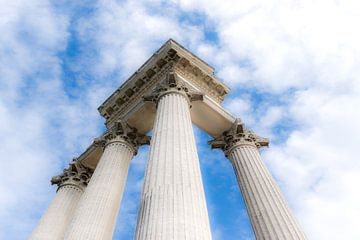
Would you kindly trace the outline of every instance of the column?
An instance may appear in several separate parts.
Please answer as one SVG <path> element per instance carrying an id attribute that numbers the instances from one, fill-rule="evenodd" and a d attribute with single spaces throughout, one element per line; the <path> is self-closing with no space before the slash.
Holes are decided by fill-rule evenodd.
<path id="1" fill-rule="evenodd" d="M 149 160 L 146 170 L 135 235 L 136 240 L 205 239 L 211 239 L 211 235 L 205 198 L 195 141 L 189 109 L 191 100 L 202 99 L 202 95 L 189 93 L 188 89 L 179 81 L 174 73 L 170 73 L 164 84 L 157 88 L 152 95 L 143 99 L 156 102 L 157 109 L 150 149 Z"/>
<path id="2" fill-rule="evenodd" d="M 70 222 L 74 211 L 77 206 L 89 179 L 91 174 L 89 170 L 83 167 L 75 161 L 71 163 L 69 168 L 64 170 L 63 174 L 52 178 L 51 183 L 59 186 L 55 197 L 46 212 L 42 217 L 39 223 L 32 233 L 29 239 L 32 240 L 46 240 L 50 239 L 57 240 L 63 239 L 66 228 Z"/>
<path id="3" fill-rule="evenodd" d="M 251 222 L 257 240 L 301 240 L 306 239 L 305 235 L 290 210 L 279 188 L 264 164 L 261 159 L 258 148 L 264 146 L 268 146 L 268 140 L 260 137 L 244 127 L 240 120 L 236 120 L 234 124 L 230 130 L 225 132 L 221 137 L 209 142 L 213 148 L 218 148 L 222 149 L 230 160 L 233 166 L 246 206 Z"/>
<path id="4" fill-rule="evenodd" d="M 96 167 L 90 182 L 79 203 L 79 207 L 77 208 L 72 221 L 66 232 L 64 239 L 70 240 L 110 240 L 112 237 L 121 200 L 128 172 L 129 164 L 132 158 L 136 153 L 138 146 L 149 142 L 149 138 L 137 133 L 135 129 L 123 122 L 117 122 L 102 138 L 96 141 L 104 144 L 104 151 Z"/>

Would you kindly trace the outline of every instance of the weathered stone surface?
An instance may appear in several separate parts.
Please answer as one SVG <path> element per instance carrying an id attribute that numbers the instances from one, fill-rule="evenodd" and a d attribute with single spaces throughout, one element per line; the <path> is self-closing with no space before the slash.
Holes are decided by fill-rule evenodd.
<path id="1" fill-rule="evenodd" d="M 78 159 L 79 164 L 70 166 L 71 171 L 65 171 L 63 175 L 52 178 L 52 183 L 60 185 L 55 198 L 32 235 L 31 239 L 71 239 L 76 240 L 111 239 L 127 176 L 129 164 L 139 145 L 149 144 L 149 138 L 143 135 L 153 129 L 153 136 L 140 205 L 135 235 L 135 240 L 180 239 L 211 239 L 211 235 L 203 186 L 192 126 L 193 123 L 210 135 L 217 138 L 210 142 L 213 148 L 220 148 L 232 162 L 254 231 L 257 239 L 284 240 L 305 239 L 305 236 L 292 214 L 274 180 L 261 160 L 258 148 L 269 145 L 268 140 L 260 137 L 248 129 L 220 106 L 230 89 L 215 77 L 214 69 L 173 40 L 169 40 L 99 107 L 100 114 L 106 119 L 107 133 L 94 141 Z M 84 166 L 95 171 L 87 190 L 82 194 L 89 176 L 78 166 Z M 118 120 L 126 118 L 126 123 Z"/>
<path id="2" fill-rule="evenodd" d="M 32 240 L 46 240 L 51 239 L 58 240 L 63 239 L 66 228 L 71 220 L 74 212 L 82 195 L 91 174 L 88 169 L 84 168 L 76 162 L 72 162 L 69 168 L 64 170 L 63 174 L 52 178 L 52 184 L 56 184 L 59 186 L 55 197 L 45 213 L 42 217 L 39 223 L 32 233 L 29 239 Z"/>
<path id="3" fill-rule="evenodd" d="M 117 89 L 106 100 L 98 109 L 100 113 L 106 120 L 106 125 L 110 127 L 113 123 L 119 119 L 126 119 L 127 122 L 144 134 L 152 130 L 156 113 L 154 107 L 149 107 L 150 104 L 142 101 L 143 96 L 148 95 L 164 78 L 170 71 L 174 71 L 181 77 L 188 87 L 195 91 L 201 91 L 203 94 L 204 101 L 199 101 L 194 104 L 191 110 L 192 121 L 200 128 L 212 136 L 217 136 L 230 127 L 234 119 L 231 115 L 220 106 L 224 98 L 230 90 L 222 81 L 218 80 L 214 74 L 214 69 L 202 60 L 173 40 L 170 39 L 155 53 L 128 79 Z M 210 116 L 213 121 L 202 121 Z"/>
<path id="4" fill-rule="evenodd" d="M 268 140 L 260 137 L 250 131 L 237 119 L 230 130 L 225 132 L 222 136 L 210 142 L 213 148 L 221 148 L 230 160 L 233 166 L 246 206 L 256 238 L 259 240 L 302 240 L 306 239 L 305 235 L 291 212 L 276 183 L 262 161 L 258 148 L 268 145 Z"/>
<path id="5" fill-rule="evenodd" d="M 211 239 L 211 235 L 206 204 L 199 163 L 189 110 L 189 104 L 187 95 L 181 89 L 177 91 L 176 85 L 173 87 L 169 87 L 163 90 L 158 98 L 157 107 L 157 112 L 150 150 L 150 155 L 145 177 L 141 201 L 139 209 L 135 238 L 137 240 L 180 239 Z"/>
<path id="6" fill-rule="evenodd" d="M 79 203 L 79 205 L 75 212 L 74 217 L 69 227 L 66 232 L 64 239 L 71 240 L 85 240 L 112 239 L 116 219 L 120 205 L 127 176 L 129 164 L 133 156 L 136 152 L 138 145 L 148 143 L 149 138 L 137 134 L 135 129 L 131 128 L 126 123 L 119 122 L 103 137 L 97 140 L 98 144 L 103 143 L 105 148 L 102 156 L 98 163 L 90 182 Z"/>

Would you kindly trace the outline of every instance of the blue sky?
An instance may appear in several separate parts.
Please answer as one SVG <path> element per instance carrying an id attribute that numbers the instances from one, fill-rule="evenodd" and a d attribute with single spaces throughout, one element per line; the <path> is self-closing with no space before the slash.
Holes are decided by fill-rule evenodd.
<path id="1" fill-rule="evenodd" d="M 104 129 L 103 120 L 95 109 L 169 38 L 173 38 L 214 67 L 216 76 L 233 89 L 222 105 L 262 136 L 270 138 L 272 147 L 262 150 L 263 160 L 275 178 L 294 212 L 310 239 L 360 239 L 360 230 L 357 226 L 360 197 L 360 165 L 358 158 L 360 139 L 360 57 L 360 35 L 358 25 L 360 21 L 360 5 L 355 1 L 296 0 L 238 1 L 225 0 L 173 1 L 92 1 L 81 3 L 72 1 L 20 0 L 16 1 L 0 1 L 0 158 L 2 169 L 0 176 L 0 239 L 26 239 L 53 198 L 56 188 L 50 186 L 49 179 L 62 171 L 73 157 L 78 156 Z M 220 151 L 212 151 L 206 143 L 211 138 L 195 127 L 195 131 L 212 231 L 214 239 L 254 239 L 241 195 L 231 166 Z M 132 239 L 148 148 L 143 147 L 132 162 L 118 220 L 114 239 Z"/>

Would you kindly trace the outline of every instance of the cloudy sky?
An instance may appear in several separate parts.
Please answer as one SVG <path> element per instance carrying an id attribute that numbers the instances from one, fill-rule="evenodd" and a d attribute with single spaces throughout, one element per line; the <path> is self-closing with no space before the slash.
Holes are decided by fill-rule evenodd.
<path id="1" fill-rule="evenodd" d="M 83 4 L 78 1 L 16 0 L 10 1 L 0 0 L 0 159 L 1 163 L 0 186 L 0 239 L 26 239 L 53 198 L 56 188 L 48 183 L 51 177 L 61 172 L 71 159 L 79 155 L 104 129 L 103 120 L 95 109 L 169 38 L 173 38 L 214 67 L 218 78 L 233 89 L 224 102 L 224 107 L 243 121 L 260 135 L 271 139 L 271 147 L 262 151 L 264 161 L 278 183 L 309 239 L 360 239 L 358 220 L 360 213 L 360 163 L 358 154 L 360 145 L 360 4 L 355 0 L 288 0 L 244 1 L 240 0 L 158 1 L 87 1 Z M 254 239 L 241 195 L 231 166 L 220 151 L 211 151 L 206 142 L 211 138 L 199 129 L 195 129 L 211 225 L 214 239 Z M 133 160 L 113 239 L 132 239 L 148 149 L 144 146 Z"/>

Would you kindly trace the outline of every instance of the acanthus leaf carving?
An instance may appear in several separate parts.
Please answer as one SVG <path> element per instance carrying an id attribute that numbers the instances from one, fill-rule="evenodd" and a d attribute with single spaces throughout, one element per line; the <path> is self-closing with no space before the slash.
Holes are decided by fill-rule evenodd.
<path id="1" fill-rule="evenodd" d="M 93 171 L 91 169 L 87 168 L 77 161 L 77 159 L 72 159 L 74 160 L 70 163 L 68 168 L 64 169 L 63 173 L 57 176 L 52 177 L 51 182 L 52 185 L 56 184 L 57 186 L 58 184 L 58 189 L 59 189 L 64 186 L 71 185 L 76 186 L 81 189 L 82 189 L 87 186 L 88 183 L 91 177 Z"/>
<path id="2" fill-rule="evenodd" d="M 212 149 L 222 149 L 227 157 L 228 153 L 234 146 L 248 144 L 256 146 L 258 148 L 265 147 L 269 146 L 269 139 L 261 137 L 257 135 L 252 131 L 246 128 L 244 124 L 240 119 L 236 119 L 232 126 L 228 131 L 224 131 L 222 135 L 208 142 L 211 145 Z"/>
<path id="3" fill-rule="evenodd" d="M 120 120 L 118 120 L 111 125 L 111 127 L 109 127 L 107 132 L 100 137 L 99 137 L 94 140 L 94 144 L 99 146 L 104 147 L 109 143 L 115 139 L 119 137 L 120 138 L 128 144 L 134 149 L 134 154 L 138 153 L 137 152 L 138 147 L 142 145 L 146 145 L 150 144 L 151 138 L 150 136 L 147 136 L 138 132 L 137 129 L 129 125 L 126 121 Z"/>
<path id="4" fill-rule="evenodd" d="M 143 97 L 144 102 L 145 101 L 151 101 L 157 104 L 159 99 L 163 96 L 167 94 L 176 92 L 181 94 L 185 96 L 189 102 L 189 104 L 193 101 L 202 101 L 203 99 L 203 94 L 199 92 L 191 91 L 188 88 L 185 83 L 181 80 L 179 78 L 175 72 L 174 71 L 170 71 L 167 75 L 164 81 L 159 84 L 153 91 L 150 95 L 147 95 Z"/>

